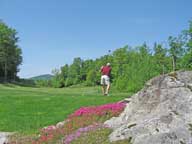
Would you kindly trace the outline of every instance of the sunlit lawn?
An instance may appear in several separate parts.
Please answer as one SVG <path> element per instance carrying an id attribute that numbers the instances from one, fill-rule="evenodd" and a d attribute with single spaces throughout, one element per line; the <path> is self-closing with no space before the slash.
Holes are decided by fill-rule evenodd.
<path id="1" fill-rule="evenodd" d="M 107 97 L 102 95 L 101 96 L 100 87 L 82 87 L 57 89 L 51 88 L 37 88 L 21 87 L 13 85 L 3 86 L 5 85 L 0 85 L 0 131 L 6 131 L 11 132 L 16 131 L 24 133 L 33 133 L 38 130 L 38 129 L 48 125 L 55 124 L 60 121 L 62 121 L 71 113 L 75 110 L 83 106 L 88 106 L 99 105 L 119 101 L 126 97 L 127 97 L 131 94 L 126 93 L 122 93 L 116 92 L 112 90 L 111 95 Z"/>

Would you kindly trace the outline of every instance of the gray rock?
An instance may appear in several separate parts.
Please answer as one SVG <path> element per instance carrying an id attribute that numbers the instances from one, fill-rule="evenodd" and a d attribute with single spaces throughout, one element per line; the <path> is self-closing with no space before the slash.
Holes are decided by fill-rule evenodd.
<path id="1" fill-rule="evenodd" d="M 56 128 L 63 128 L 66 122 L 67 121 L 61 121 L 63 122 L 59 122 L 56 124 Z"/>
<path id="2" fill-rule="evenodd" d="M 8 142 L 8 136 L 12 134 L 11 133 L 5 132 L 0 132 L 0 144 L 7 144 Z"/>
<path id="3" fill-rule="evenodd" d="M 119 117 L 115 117 L 105 122 L 105 124 L 109 125 L 114 130 L 109 137 L 110 141 L 115 141 L 125 139 L 131 139 L 132 144 L 192 144 L 192 81 L 192 72 L 188 71 L 180 71 L 176 73 L 171 75 L 168 74 L 156 77 L 148 81 L 143 89 L 134 95 L 132 97 L 131 101 L 127 105 L 123 113 L 121 113 Z"/>

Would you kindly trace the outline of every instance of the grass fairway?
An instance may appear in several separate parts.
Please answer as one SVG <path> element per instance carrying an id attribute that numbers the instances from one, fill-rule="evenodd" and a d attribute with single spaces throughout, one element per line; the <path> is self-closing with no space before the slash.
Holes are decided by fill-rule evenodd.
<path id="1" fill-rule="evenodd" d="M 70 114 L 75 110 L 83 106 L 91 106 L 104 104 L 118 101 L 124 98 L 129 96 L 131 94 L 125 93 L 120 93 L 112 91 L 110 96 L 103 96 L 100 91 L 100 87 L 93 87 L 71 88 L 56 89 L 52 88 L 37 88 L 21 87 L 13 85 L 0 85 L 0 131 L 16 132 L 15 131 L 28 134 L 36 132 L 39 129 L 45 126 L 55 124 L 60 121 L 62 121 Z"/>

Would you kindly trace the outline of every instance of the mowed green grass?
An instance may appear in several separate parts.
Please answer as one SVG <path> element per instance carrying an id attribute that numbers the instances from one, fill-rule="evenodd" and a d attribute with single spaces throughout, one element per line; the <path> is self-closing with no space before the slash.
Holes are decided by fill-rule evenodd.
<path id="1" fill-rule="evenodd" d="M 131 95 L 132 94 L 115 92 L 111 91 L 111 95 L 107 97 L 102 95 L 99 87 L 87 87 L 65 88 L 61 89 L 47 88 L 35 88 L 23 87 L 12 85 L 0 85 L 0 131 L 28 133 L 32 133 L 36 132 L 41 128 L 46 126 L 55 124 L 60 121 L 63 121 L 66 117 L 77 109 L 83 106 L 94 106 L 119 101 Z"/>

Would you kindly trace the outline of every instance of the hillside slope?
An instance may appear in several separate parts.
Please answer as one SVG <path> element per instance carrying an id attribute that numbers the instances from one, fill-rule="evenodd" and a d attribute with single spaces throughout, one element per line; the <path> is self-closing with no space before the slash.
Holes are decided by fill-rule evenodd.
<path id="1" fill-rule="evenodd" d="M 53 76 L 54 75 L 46 74 L 45 75 L 41 75 L 30 78 L 30 80 L 50 80 Z"/>

